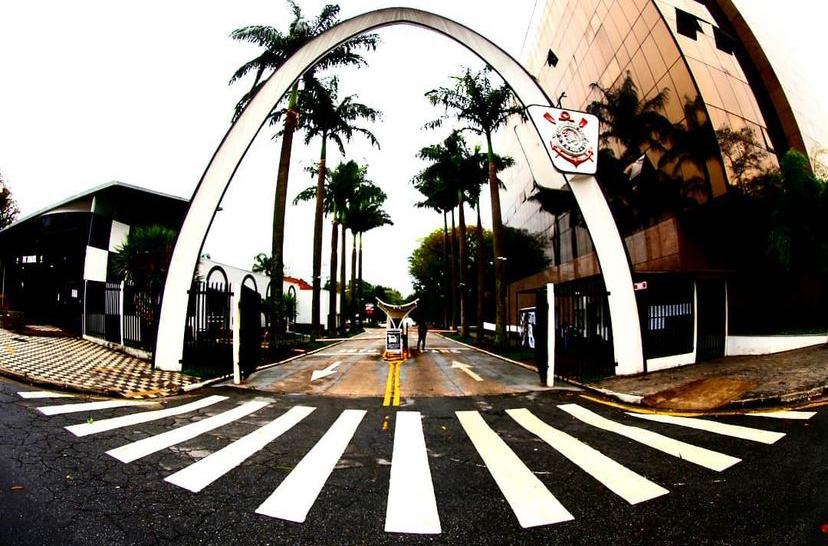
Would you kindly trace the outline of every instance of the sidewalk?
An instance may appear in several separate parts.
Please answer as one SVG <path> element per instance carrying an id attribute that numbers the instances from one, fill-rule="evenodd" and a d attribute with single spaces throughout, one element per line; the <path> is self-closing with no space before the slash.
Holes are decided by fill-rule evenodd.
<path id="1" fill-rule="evenodd" d="M 607 395 L 621 400 L 658 408 L 692 410 L 705 410 L 726 407 L 747 407 L 775 405 L 815 398 L 828 394 L 828 347 L 822 345 L 814 347 L 770 355 L 727 357 L 708 362 L 640 375 L 611 378 L 587 384 L 587 388 L 598 389 Z"/>
<path id="2" fill-rule="evenodd" d="M 178 394 L 185 385 L 197 383 L 202 379 L 180 373 L 153 370 L 150 363 L 78 338 L 31 336 L 0 329 L 0 374 L 27 382 L 49 387 L 101 395 L 131 398 L 153 398 Z"/>

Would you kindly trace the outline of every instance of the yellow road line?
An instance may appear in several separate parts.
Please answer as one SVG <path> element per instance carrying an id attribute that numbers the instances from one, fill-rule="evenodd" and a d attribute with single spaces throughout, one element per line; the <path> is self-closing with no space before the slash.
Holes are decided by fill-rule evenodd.
<path id="1" fill-rule="evenodd" d="M 394 380 L 393 365 L 389 365 L 388 373 L 385 390 L 383 402 L 383 406 L 388 406 L 391 404 L 393 387 L 394 387 Z"/>
<path id="2" fill-rule="evenodd" d="M 401 362 L 395 362 L 394 366 L 394 391 L 393 406 L 400 406 L 400 368 Z"/>

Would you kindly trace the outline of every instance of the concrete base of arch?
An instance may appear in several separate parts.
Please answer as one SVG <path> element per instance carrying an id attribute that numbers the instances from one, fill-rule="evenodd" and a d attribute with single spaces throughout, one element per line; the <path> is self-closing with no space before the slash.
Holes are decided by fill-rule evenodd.
<path id="1" fill-rule="evenodd" d="M 386 26 L 406 24 L 418 26 L 447 36 L 477 55 L 494 69 L 508 84 L 524 106 L 535 105 L 550 106 L 551 102 L 537 82 L 518 62 L 489 40 L 469 28 L 436 14 L 409 8 L 388 8 L 367 13 L 344 21 L 315 38 L 292 56 L 270 77 L 230 129 L 216 151 L 194 193 L 174 250 L 164 290 L 154 360 L 156 367 L 163 370 L 181 370 L 189 288 L 201 249 L 216 211 L 237 167 L 274 106 L 301 74 L 331 50 L 354 36 Z M 594 178 L 577 176 L 569 182 L 592 237 L 610 295 L 609 303 L 618 374 L 629 374 L 643 371 L 643 355 L 639 322 L 630 269 L 622 241 L 603 195 Z"/>

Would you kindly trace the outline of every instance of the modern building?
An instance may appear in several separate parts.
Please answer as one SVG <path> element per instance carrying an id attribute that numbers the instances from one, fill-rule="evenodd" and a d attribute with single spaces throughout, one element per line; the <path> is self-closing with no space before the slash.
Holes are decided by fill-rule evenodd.
<path id="1" fill-rule="evenodd" d="M 2 271 L 2 291 L 5 304 L 10 308 L 24 312 L 26 320 L 58 325 L 78 334 L 82 333 L 85 281 L 104 283 L 118 280 L 110 257 L 125 240 L 132 226 L 158 224 L 178 231 L 188 206 L 188 200 L 117 182 L 110 182 L 59 202 L 49 207 L 26 216 L 0 231 L 0 267 Z"/>
<path id="2" fill-rule="evenodd" d="M 791 84 L 783 85 L 754 34 L 731 0 L 538 0 L 528 32 L 522 62 L 553 100 L 570 109 L 583 110 L 596 101 L 606 101 L 606 92 L 619 89 L 629 78 L 644 104 L 662 94 L 667 99 L 654 110 L 681 131 L 665 148 L 651 147 L 632 159 L 618 139 L 608 139 L 598 176 L 625 242 L 636 285 L 647 369 L 651 371 L 728 355 L 773 352 L 823 342 L 826 336 L 778 336 L 774 334 L 821 325 L 814 310 L 810 316 L 790 316 L 824 298 L 824 286 L 801 287 L 798 280 L 757 270 L 763 243 L 751 237 L 750 220 L 737 205 L 746 178 L 775 165 L 783 152 L 794 148 L 813 158 L 822 138 L 812 125 L 805 124 L 807 103 L 789 100 Z M 540 235 L 548 244 L 549 268 L 510 284 L 510 323 L 519 324 L 521 309 L 531 310 L 547 283 L 555 284 L 558 351 L 579 360 L 598 360 L 612 368 L 612 333 L 607 320 L 606 296 L 592 242 L 561 174 L 532 172 L 535 154 L 544 154 L 527 124 L 515 123 L 501 134 L 500 150 L 516 159 L 516 166 L 502 173 L 508 192 L 502 198 L 504 223 Z M 733 161 L 733 153 L 754 152 L 755 159 L 747 169 Z M 545 190 L 536 183 L 543 176 L 543 186 L 561 189 Z"/>
<path id="3" fill-rule="evenodd" d="M 118 182 L 110 182 L 59 202 L 49 207 L 26 216 L 0 231 L 0 300 L 6 308 L 22 312 L 27 323 L 56 325 L 76 335 L 135 352 L 140 356 L 148 357 L 154 343 L 152 314 L 142 310 L 140 291 L 123 283 L 114 266 L 112 256 L 125 241 L 133 226 L 162 225 L 178 232 L 187 211 L 189 200 Z M 191 295 L 191 315 L 187 325 L 195 338 L 201 322 L 213 327 L 219 323 L 229 326 L 230 316 L 227 295 L 245 284 L 264 296 L 269 295 L 270 283 L 267 276 L 202 258 L 196 273 L 205 283 L 197 296 Z M 299 329 L 311 323 L 312 286 L 301 279 L 285 276 L 283 292 L 295 296 L 296 316 L 291 325 Z M 327 310 L 328 291 L 322 290 L 322 307 Z M 200 296 L 208 302 L 202 309 L 196 301 Z M 204 317 L 196 316 L 202 310 Z"/>

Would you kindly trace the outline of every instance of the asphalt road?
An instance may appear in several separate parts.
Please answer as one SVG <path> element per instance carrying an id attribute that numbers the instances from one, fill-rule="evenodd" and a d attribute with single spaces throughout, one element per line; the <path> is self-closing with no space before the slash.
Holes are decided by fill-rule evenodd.
<path id="1" fill-rule="evenodd" d="M 353 365 L 320 379 L 320 386 L 307 387 L 312 370 L 324 369 L 342 355 L 303 358 L 278 378 L 273 371 L 262 381 L 272 392 L 220 387 L 142 407 L 124 407 L 45 415 L 36 408 L 88 402 L 82 398 L 23 399 L 17 392 L 39 389 L 0 379 L 0 544 L 384 544 L 389 543 L 508 544 L 828 544 L 820 526 L 828 522 L 828 406 L 811 409 L 817 413 L 807 421 L 739 415 L 709 417 L 709 421 L 783 433 L 765 443 L 636 417 L 572 391 L 542 390 L 514 393 L 533 378 L 512 365 L 462 351 L 458 353 L 426 353 L 432 360 L 415 363 L 401 379 L 401 407 L 382 407 L 382 394 L 342 396 L 333 386 L 358 378 L 379 380 L 381 391 L 387 382 L 364 355 L 345 355 Z M 78 437 L 64 427 L 80 424 L 79 433 L 114 425 L 109 418 L 180 407 L 216 395 L 227 397 L 199 409 Z M 620 429 L 649 445 L 583 421 L 572 414 L 598 416 L 633 428 Z M 553 428 L 551 445 L 520 424 L 533 416 Z M 676 457 L 651 446 L 668 445 L 640 430 L 655 432 L 685 443 Z M 298 512 L 303 504 L 310 506 L 302 524 L 259 513 L 264 505 L 277 513 Z M 484 378 L 480 383 L 449 363 L 458 354 Z M 454 377 L 468 376 L 472 389 L 505 389 L 510 393 L 462 395 L 467 384 Z M 454 395 L 435 395 L 416 373 L 448 386 Z M 436 534 L 386 532 L 387 526 L 407 526 Z M 304 387 L 289 395 L 283 391 L 305 374 Z M 251 442 L 257 445 L 242 457 L 238 448 Z M 375 340 L 348 343 L 370 349 Z M 352 436 L 340 425 L 351 420 Z M 334 466 L 327 479 L 324 460 Z M 344 452 L 332 447 L 338 437 Z M 180 472 L 202 460 L 194 471 Z M 264 430 L 277 437 L 261 439 Z M 200 492 L 187 490 L 200 482 Z M 707 450 L 696 452 L 687 443 Z M 737 429 L 741 435 L 759 433 Z"/>

